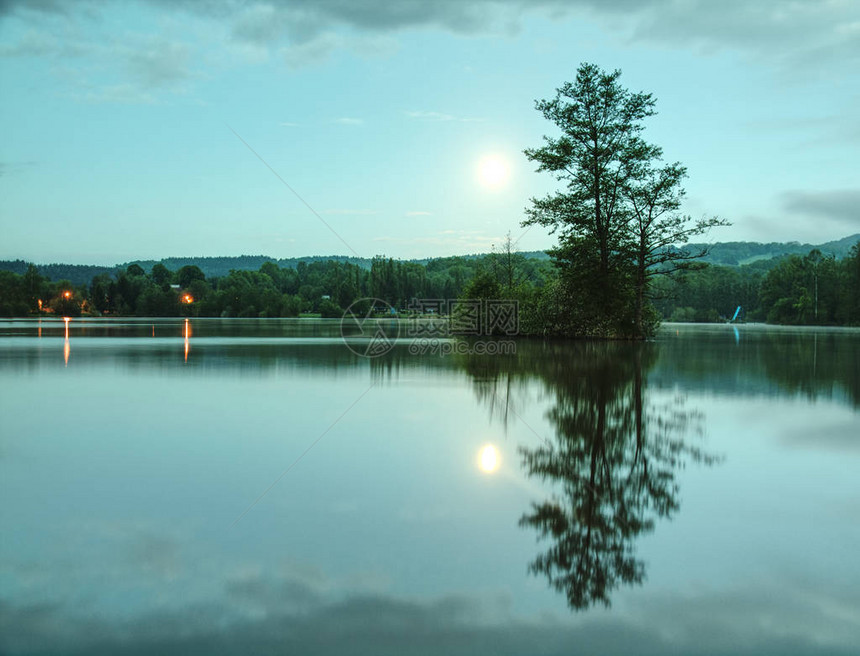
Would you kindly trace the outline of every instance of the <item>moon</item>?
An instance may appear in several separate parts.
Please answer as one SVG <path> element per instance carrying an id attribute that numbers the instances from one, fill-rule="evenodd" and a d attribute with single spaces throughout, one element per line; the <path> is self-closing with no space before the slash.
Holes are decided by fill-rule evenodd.
<path id="1" fill-rule="evenodd" d="M 482 185 L 488 188 L 495 189 L 499 188 L 505 185 L 510 175 L 510 168 L 507 161 L 503 158 L 497 155 L 487 155 L 480 160 L 478 168 L 478 176 Z"/>
<path id="2" fill-rule="evenodd" d="M 478 461 L 479 466 L 482 471 L 489 474 L 494 473 L 498 468 L 500 464 L 500 456 L 498 450 L 491 444 L 487 444 L 480 450 Z"/>

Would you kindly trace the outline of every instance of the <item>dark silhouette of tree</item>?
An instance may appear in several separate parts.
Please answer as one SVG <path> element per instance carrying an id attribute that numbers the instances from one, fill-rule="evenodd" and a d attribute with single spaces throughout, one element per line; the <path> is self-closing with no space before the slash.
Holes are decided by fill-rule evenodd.
<path id="1" fill-rule="evenodd" d="M 140 265 L 136 264 L 132 264 L 127 267 L 126 272 L 129 276 L 136 277 L 142 277 L 146 275 L 145 271 Z"/>
<path id="2" fill-rule="evenodd" d="M 559 233 L 559 245 L 551 254 L 559 269 L 570 300 L 587 301 L 573 324 L 565 330 L 573 334 L 624 335 L 632 322 L 632 302 L 626 230 L 629 217 L 623 190 L 636 160 L 646 162 L 659 155 L 659 149 L 642 141 L 643 120 L 654 113 L 654 100 L 650 94 L 629 92 L 619 84 L 620 71 L 606 72 L 595 65 L 584 63 L 578 68 L 575 83 L 568 82 L 558 89 L 553 99 L 536 101 L 536 108 L 561 131 L 560 137 L 544 137 L 545 144 L 539 148 L 525 150 L 526 157 L 538 164 L 537 172 L 551 172 L 565 188 L 542 199 L 533 198 L 523 225 L 539 224 Z"/>
<path id="3" fill-rule="evenodd" d="M 117 291 L 117 283 L 111 278 L 110 274 L 103 273 L 94 277 L 90 284 L 90 298 L 94 309 L 101 313 L 106 313 L 115 311 L 115 306 Z"/>
<path id="4" fill-rule="evenodd" d="M 194 265 L 187 265 L 182 267 L 178 270 L 176 275 L 177 281 L 181 288 L 187 288 L 194 281 L 205 281 L 205 276 L 202 270 L 198 267 Z"/>
<path id="5" fill-rule="evenodd" d="M 167 267 L 160 263 L 155 263 L 152 268 L 150 275 L 155 284 L 161 287 L 169 287 L 173 274 Z"/>
<path id="6" fill-rule="evenodd" d="M 606 72 L 593 64 L 580 64 L 575 81 L 563 84 L 552 99 L 536 101 L 536 108 L 561 131 L 559 137 L 545 137 L 543 147 L 524 150 L 527 157 L 538 164 L 537 172 L 551 172 L 564 188 L 543 198 L 533 198 L 523 225 L 539 224 L 559 233 L 559 244 L 550 254 L 559 270 L 561 286 L 551 292 L 568 311 L 561 313 L 564 334 L 642 339 L 654 332 L 658 316 L 646 320 L 649 282 L 654 275 L 672 272 L 677 264 L 701 257 L 706 253 L 675 247 L 717 225 L 725 225 L 720 219 L 706 219 L 693 223 L 678 212 L 683 194 L 680 184 L 687 171 L 678 163 L 657 167 L 663 150 L 643 140 L 644 120 L 655 113 L 655 101 L 651 94 L 630 92 L 619 84 L 620 71 Z"/>

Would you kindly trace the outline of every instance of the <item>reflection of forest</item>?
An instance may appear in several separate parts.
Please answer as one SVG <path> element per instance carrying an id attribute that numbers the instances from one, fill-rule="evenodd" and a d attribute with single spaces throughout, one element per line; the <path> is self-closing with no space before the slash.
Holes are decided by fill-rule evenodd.
<path id="1" fill-rule="evenodd" d="M 403 370 L 456 371 L 471 364 L 466 360 L 435 355 L 416 356 L 409 353 L 409 340 L 400 340 L 392 351 L 378 358 L 366 359 L 353 354 L 343 343 L 338 320 L 191 320 L 193 354 L 185 365 L 182 355 L 183 322 L 133 320 L 120 322 L 71 321 L 70 335 L 78 364 L 102 362 L 111 366 L 181 368 L 185 373 L 206 375 L 216 370 L 240 370 L 244 372 L 291 369 L 348 370 L 355 373 L 368 366 L 376 379 L 396 380 Z M 660 337 L 660 358 L 646 367 L 649 386 L 738 396 L 787 394 L 829 399 L 860 407 L 860 330 L 772 329 L 747 326 L 734 326 L 679 327 L 668 325 Z M 43 358 L 50 342 L 43 338 L 63 337 L 63 321 L 42 321 L 42 342 L 36 341 L 39 323 L 21 321 L 0 326 L 0 338 L 30 336 L 34 340 L 7 340 L 4 347 L 15 356 L 0 359 L 0 368 L 21 368 L 64 366 L 61 360 Z M 582 344 L 567 342 L 542 342 L 519 339 L 516 344 L 519 356 L 489 358 L 505 368 L 510 382 L 529 373 L 517 362 L 551 352 L 562 368 L 583 357 L 590 357 Z M 98 341 L 86 338 L 124 338 L 122 344 L 111 339 Z"/>
<path id="2" fill-rule="evenodd" d="M 621 585 L 642 583 L 646 565 L 636 557 L 636 537 L 653 529 L 659 517 L 670 517 L 680 507 L 675 473 L 688 459 L 710 463 L 715 460 L 687 440 L 701 433 L 701 416 L 686 409 L 681 398 L 660 406 L 649 398 L 645 374 L 655 363 L 657 347 L 652 344 L 582 343 L 566 344 L 530 344 L 513 359 L 468 358 L 464 365 L 472 375 L 480 398 L 495 404 L 494 413 L 504 416 L 505 399 L 516 397 L 517 379 L 534 378 L 541 380 L 552 401 L 547 416 L 555 430 L 555 438 L 536 447 L 519 449 L 526 474 L 552 483 L 553 496 L 534 505 L 521 519 L 521 526 L 535 529 L 548 546 L 530 565 L 531 572 L 545 576 L 553 587 L 566 595 L 570 607 L 581 610 L 595 603 L 609 604 L 611 592 Z"/>
<path id="3" fill-rule="evenodd" d="M 687 391 L 701 391 L 732 395 L 801 395 L 811 399 L 830 399 L 856 407 L 860 406 L 860 330 L 764 329 L 746 326 L 719 326 L 705 330 L 681 327 L 675 336 L 673 326 L 665 326 L 671 344 L 662 350 L 660 359 L 648 377 L 652 384 L 663 387 L 679 386 Z"/>

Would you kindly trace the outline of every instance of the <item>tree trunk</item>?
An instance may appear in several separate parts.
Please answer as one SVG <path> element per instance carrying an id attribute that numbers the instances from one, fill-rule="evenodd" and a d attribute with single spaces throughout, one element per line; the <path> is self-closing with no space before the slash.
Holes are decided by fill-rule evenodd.
<path id="1" fill-rule="evenodd" d="M 640 250 L 637 263 L 636 295 L 635 318 L 635 337 L 638 339 L 645 339 L 645 333 L 643 323 L 645 291 L 646 281 L 645 256 Z"/>

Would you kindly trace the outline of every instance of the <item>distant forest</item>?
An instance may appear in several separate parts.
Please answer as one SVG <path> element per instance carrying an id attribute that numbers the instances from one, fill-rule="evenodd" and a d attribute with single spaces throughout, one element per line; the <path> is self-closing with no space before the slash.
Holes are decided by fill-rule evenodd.
<path id="1" fill-rule="evenodd" d="M 39 273 L 51 281 L 68 281 L 75 285 L 87 284 L 97 275 L 104 273 L 114 275 L 135 263 L 148 272 L 158 262 L 174 272 L 185 266 L 197 266 L 208 279 L 225 277 L 232 271 L 258 271 L 265 262 L 273 262 L 282 268 L 295 269 L 300 261 L 309 264 L 322 261 L 333 261 L 355 265 L 369 271 L 374 259 L 333 255 L 327 256 L 306 256 L 294 258 L 274 258 L 263 255 L 243 255 L 231 257 L 171 257 L 160 260 L 137 260 L 113 266 L 79 265 L 55 263 L 38 265 Z M 796 242 L 719 242 L 712 244 L 688 244 L 686 248 L 708 250 L 702 261 L 707 263 L 731 266 L 754 264 L 765 271 L 772 268 L 788 255 L 805 255 L 816 248 L 825 255 L 838 259 L 847 258 L 853 245 L 860 241 L 860 232 L 841 239 L 815 245 Z M 450 258 L 430 258 L 405 260 L 401 263 L 426 265 L 433 261 L 461 260 L 474 261 L 484 259 L 488 254 L 474 254 Z M 23 275 L 30 263 L 24 260 L 0 260 L 0 271 L 8 271 Z M 526 259 L 549 260 L 549 255 L 541 250 L 519 253 Z"/>
<path id="2" fill-rule="evenodd" d="M 306 256 L 295 258 L 274 258 L 263 255 L 243 255 L 230 257 L 171 257 L 160 260 L 137 260 L 113 266 L 77 265 L 55 263 L 38 265 L 40 274 L 52 281 L 66 280 L 76 285 L 87 284 L 97 275 L 104 273 L 114 275 L 134 264 L 149 272 L 155 264 L 161 264 L 174 272 L 186 266 L 196 266 L 210 279 L 228 276 L 232 271 L 257 271 L 267 262 L 275 263 L 281 268 L 296 269 L 301 261 L 306 265 L 321 262 L 335 262 L 354 265 L 369 272 L 373 263 L 373 258 L 364 258 L 333 255 L 327 256 Z M 23 275 L 30 264 L 24 260 L 0 261 L 0 271 L 9 271 Z M 451 258 L 425 258 L 400 261 L 405 264 L 414 264 L 425 265 L 434 260 L 444 261 Z M 543 251 L 523 252 L 524 257 L 531 259 L 548 260 L 549 256 Z M 474 254 L 456 257 L 468 261 L 482 259 L 486 254 Z"/>
<path id="3" fill-rule="evenodd" d="M 356 298 L 377 297 L 404 311 L 413 299 L 499 298 L 518 298 L 523 308 L 526 332 L 540 332 L 528 323 L 540 310 L 535 299 L 555 274 L 555 266 L 545 253 L 518 253 L 504 249 L 496 253 L 415 261 L 404 261 L 382 258 L 313 257 L 278 260 L 256 255 L 231 258 L 171 258 L 156 262 L 131 264 L 109 268 L 54 264 L 40 267 L 23 261 L 0 262 L 0 316 L 32 316 L 40 311 L 69 316 L 195 316 L 218 317 L 294 317 L 304 315 L 339 317 Z M 662 320 L 704 322 L 726 321 L 741 306 L 740 320 L 797 325 L 860 325 L 860 234 L 820 245 L 742 242 L 714 244 L 704 259 L 710 265 L 674 278 L 662 278 L 654 285 L 652 302 Z M 715 264 L 727 261 L 750 262 L 742 265 Z"/>

